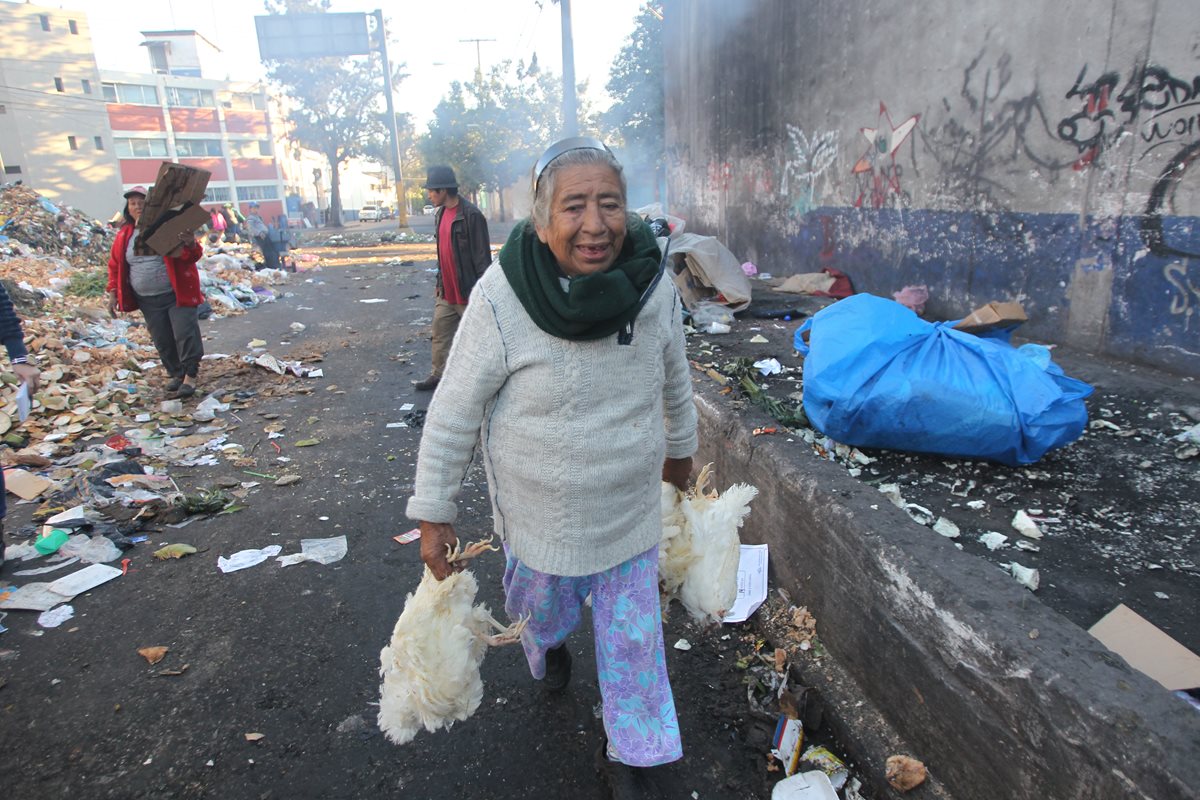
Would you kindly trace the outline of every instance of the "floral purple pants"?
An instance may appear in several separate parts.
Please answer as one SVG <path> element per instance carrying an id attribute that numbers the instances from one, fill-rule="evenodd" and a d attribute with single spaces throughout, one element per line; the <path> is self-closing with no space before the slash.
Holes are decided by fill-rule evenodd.
<path id="1" fill-rule="evenodd" d="M 561 577 L 538 572 L 521 563 L 505 548 L 507 561 L 504 579 L 506 610 L 511 620 L 531 616 L 521 640 L 533 678 L 544 678 L 546 651 L 564 642 L 580 623 L 585 598 L 591 594 L 596 661 L 610 758 L 635 767 L 652 766 L 681 759 L 682 751 L 678 722 L 666 668 L 658 583 L 658 545 L 602 573 L 578 577 Z"/>

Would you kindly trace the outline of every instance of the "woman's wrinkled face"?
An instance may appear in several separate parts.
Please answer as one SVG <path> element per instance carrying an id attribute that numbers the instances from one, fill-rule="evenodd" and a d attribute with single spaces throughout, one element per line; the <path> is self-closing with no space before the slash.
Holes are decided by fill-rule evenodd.
<path id="1" fill-rule="evenodd" d="M 618 176 L 610 167 L 600 164 L 584 164 L 566 167 L 557 172 L 547 228 L 536 227 L 539 239 L 549 247 L 563 272 L 569 276 L 580 276 L 602 272 L 611 267 L 622 247 L 626 233 L 626 216 L 625 201 Z"/>
<path id="2" fill-rule="evenodd" d="M 144 196 L 137 194 L 132 194 L 127 199 L 128 206 L 130 214 L 133 218 L 136 224 L 139 220 L 144 209 L 146 200 Z"/>

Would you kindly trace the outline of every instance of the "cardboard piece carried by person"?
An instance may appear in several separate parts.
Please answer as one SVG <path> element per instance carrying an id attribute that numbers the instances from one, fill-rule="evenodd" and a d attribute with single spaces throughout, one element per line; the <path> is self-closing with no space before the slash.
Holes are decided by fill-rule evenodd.
<path id="1" fill-rule="evenodd" d="M 180 247 L 180 233 L 192 233 L 210 222 L 211 216 L 201 205 L 211 175 L 209 171 L 170 162 L 162 162 L 153 186 L 150 190 L 144 210 L 138 224 L 139 236 L 152 251 L 163 256 L 170 255 Z"/>

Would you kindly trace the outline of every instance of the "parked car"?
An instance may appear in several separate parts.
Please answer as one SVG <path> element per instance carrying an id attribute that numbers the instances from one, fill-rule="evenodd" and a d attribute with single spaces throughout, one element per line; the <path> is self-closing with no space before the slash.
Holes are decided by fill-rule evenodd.
<path id="1" fill-rule="evenodd" d="M 426 204 L 423 209 L 423 215 L 434 215 L 436 212 L 436 207 L 432 205 Z"/>
<path id="2" fill-rule="evenodd" d="M 379 205 L 375 204 L 366 204 L 361 207 L 358 215 L 359 221 L 367 222 L 368 221 L 372 222 L 377 221 L 381 218 L 381 210 Z"/>

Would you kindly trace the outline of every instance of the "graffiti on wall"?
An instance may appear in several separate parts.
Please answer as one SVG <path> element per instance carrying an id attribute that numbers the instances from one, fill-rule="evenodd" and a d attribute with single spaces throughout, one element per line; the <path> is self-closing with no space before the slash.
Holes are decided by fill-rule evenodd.
<path id="1" fill-rule="evenodd" d="M 1052 182 L 1058 173 L 1069 164 L 1068 160 L 1044 154 L 1060 147 L 1042 103 L 1037 85 L 1014 92 L 1011 54 L 1003 53 L 990 63 L 984 63 L 987 49 L 982 49 L 964 69 L 958 97 L 947 95 L 942 98 L 944 113 L 937 127 L 921 125 L 918 129 L 923 152 L 933 159 L 938 167 L 936 176 L 923 182 L 930 204 L 952 208 L 968 208 L 983 212 L 1007 211 L 1013 197 L 1029 188 L 1025 181 L 1016 189 L 1000 177 L 1015 173 L 1027 159 L 1039 169 L 1032 176 Z"/>
<path id="2" fill-rule="evenodd" d="M 785 162 L 780 183 L 780 194 L 790 202 L 791 214 L 801 217 L 816 205 L 816 192 L 817 182 L 825 177 L 838 157 L 839 135 L 837 131 L 818 133 L 808 136 L 798 127 L 788 124 L 787 129 L 790 151 Z"/>
<path id="3" fill-rule="evenodd" d="M 907 206 L 910 199 L 904 192 L 901 184 L 902 168 L 896 161 L 895 155 L 917 124 L 920 114 L 914 115 L 897 126 L 893 122 L 885 104 L 881 101 L 879 107 L 878 120 L 875 128 L 861 128 L 861 132 L 868 143 L 867 149 L 854 165 L 851 171 L 858 181 L 858 194 L 853 206 L 861 207 L 868 202 L 872 208 L 881 208 L 894 205 Z"/>
<path id="4" fill-rule="evenodd" d="M 1200 160 L 1200 139 L 1186 146 L 1170 160 L 1157 179 L 1151 192 L 1144 215 L 1141 220 L 1140 236 L 1152 254 L 1167 257 L 1200 257 L 1200 252 L 1194 252 L 1167 242 L 1163 227 L 1163 215 L 1174 210 L 1174 197 L 1179 185 L 1193 163 Z"/>
<path id="5" fill-rule="evenodd" d="M 1123 135 L 1123 128 L 1111 103 L 1111 97 L 1120 79 L 1117 72 L 1105 73 L 1092 82 L 1084 83 L 1088 67 L 1084 65 L 1071 88 L 1065 95 L 1068 100 L 1077 98 L 1083 106 L 1074 113 L 1060 120 L 1057 129 L 1059 137 L 1077 148 L 1079 156 L 1073 165 L 1074 169 L 1081 170 L 1095 162 L 1103 152 Z"/>
<path id="6" fill-rule="evenodd" d="M 1073 166 L 1077 171 L 1099 162 L 1103 154 L 1131 132 L 1136 125 L 1141 142 L 1152 145 L 1141 154 L 1143 158 L 1156 147 L 1173 142 L 1187 141 L 1200 137 L 1200 75 L 1187 79 L 1176 76 L 1162 66 L 1147 64 L 1134 68 L 1125 82 L 1117 71 L 1106 72 L 1092 80 L 1087 79 L 1088 65 L 1085 64 L 1065 97 L 1080 103 L 1076 111 L 1060 120 L 1056 131 L 1061 139 L 1075 146 L 1079 155 Z"/>
<path id="7" fill-rule="evenodd" d="M 1163 268 L 1163 277 L 1172 288 L 1172 295 L 1169 310 L 1171 314 L 1184 317 L 1184 330 L 1190 330 L 1190 325 L 1193 315 L 1200 310 L 1200 284 L 1194 283 L 1188 271 L 1188 264 L 1176 261 L 1169 264 Z"/>

